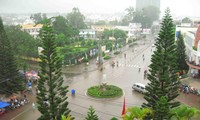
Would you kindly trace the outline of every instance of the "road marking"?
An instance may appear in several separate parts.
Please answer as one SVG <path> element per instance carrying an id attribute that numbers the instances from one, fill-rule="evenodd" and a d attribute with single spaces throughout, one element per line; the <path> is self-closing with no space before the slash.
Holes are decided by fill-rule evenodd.
<path id="1" fill-rule="evenodd" d="M 31 106 L 24 111 L 19 114 L 11 119 L 12 120 L 13 120 L 20 116 L 31 109 L 33 107 Z"/>

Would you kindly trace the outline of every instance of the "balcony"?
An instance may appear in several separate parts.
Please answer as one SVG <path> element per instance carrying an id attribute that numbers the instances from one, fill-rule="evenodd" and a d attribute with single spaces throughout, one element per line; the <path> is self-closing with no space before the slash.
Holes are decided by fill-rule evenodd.
<path id="1" fill-rule="evenodd" d="M 188 61 L 186 60 L 187 65 L 192 68 L 200 70 L 200 65 L 198 65 L 193 61 Z"/>

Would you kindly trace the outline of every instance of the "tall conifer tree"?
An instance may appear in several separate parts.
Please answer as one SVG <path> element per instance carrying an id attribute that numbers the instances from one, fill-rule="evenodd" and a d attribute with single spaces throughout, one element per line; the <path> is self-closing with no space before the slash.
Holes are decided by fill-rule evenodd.
<path id="1" fill-rule="evenodd" d="M 180 31 L 177 39 L 177 50 L 178 54 L 177 52 L 178 56 L 177 54 L 178 58 L 177 62 L 178 64 L 178 70 L 179 70 L 182 75 L 184 70 L 187 71 L 188 71 L 189 68 L 186 62 L 186 59 L 185 46 L 183 38 L 183 36 Z"/>
<path id="2" fill-rule="evenodd" d="M 95 112 L 94 108 L 91 106 L 90 105 L 89 110 L 86 117 L 85 116 L 85 120 L 99 120 L 98 117 Z"/>
<path id="3" fill-rule="evenodd" d="M 67 94 L 68 90 L 68 86 L 63 86 L 63 79 L 61 75 L 61 69 L 62 65 L 61 60 L 58 56 L 56 51 L 55 40 L 55 35 L 53 32 L 52 26 L 48 23 L 46 23 L 43 27 L 41 32 L 42 46 L 44 50 L 42 51 L 42 55 L 40 55 L 41 62 L 40 63 L 41 70 L 39 74 L 40 78 L 39 82 L 37 87 L 39 91 L 37 94 L 38 104 L 38 109 L 42 115 L 40 116 L 39 120 L 60 120 L 62 115 L 68 115 L 70 114 L 70 110 L 68 109 Z"/>
<path id="4" fill-rule="evenodd" d="M 180 83 L 177 79 L 177 56 L 177 52 L 175 40 L 175 33 L 173 27 L 174 27 L 172 19 L 170 15 L 170 10 L 167 8 L 166 12 L 165 10 L 165 15 L 161 24 L 161 29 L 155 45 L 156 49 L 153 54 L 151 60 L 150 68 L 148 76 L 148 80 L 150 80 L 150 82 L 146 87 L 147 92 L 144 97 L 147 102 L 143 104 L 143 107 L 147 107 L 157 112 L 159 111 L 157 105 L 160 103 L 158 103 L 163 96 L 167 99 L 167 103 L 169 110 L 175 107 L 179 106 L 179 102 L 174 101 L 175 99 L 179 94 L 178 95 L 178 90 Z M 154 115 L 155 118 L 158 118 L 159 113 Z M 168 116 L 167 112 L 165 117 L 164 114 L 162 118 L 166 118 L 166 116 Z"/>
<path id="5" fill-rule="evenodd" d="M 17 66 L 12 50 L 10 43 L 7 37 L 6 33 L 4 29 L 3 23 L 1 17 L 0 19 L 0 89 L 1 87 L 0 92 L 4 94 L 11 95 L 13 93 L 17 93 L 15 92 L 19 91 L 23 89 L 23 81 L 19 76 Z"/>

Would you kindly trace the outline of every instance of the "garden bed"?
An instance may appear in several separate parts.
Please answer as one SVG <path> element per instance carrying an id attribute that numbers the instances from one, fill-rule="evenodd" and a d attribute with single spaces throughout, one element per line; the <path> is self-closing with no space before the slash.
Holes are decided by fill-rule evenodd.
<path id="1" fill-rule="evenodd" d="M 116 86 L 112 85 L 99 85 L 97 86 L 93 86 L 88 89 L 87 92 L 88 95 L 96 98 L 111 98 L 118 97 L 123 95 L 123 93 L 122 89 Z"/>

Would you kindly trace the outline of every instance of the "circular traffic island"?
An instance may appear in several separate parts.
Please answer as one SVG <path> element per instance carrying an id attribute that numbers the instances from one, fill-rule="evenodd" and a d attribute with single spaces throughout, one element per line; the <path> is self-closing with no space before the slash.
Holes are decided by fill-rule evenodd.
<path id="1" fill-rule="evenodd" d="M 99 98 L 112 98 L 119 97 L 123 95 L 123 90 L 120 88 L 116 86 L 112 85 L 108 85 L 104 83 L 101 85 L 93 86 L 89 88 L 88 87 L 87 94 L 88 95 L 92 97 Z"/>

